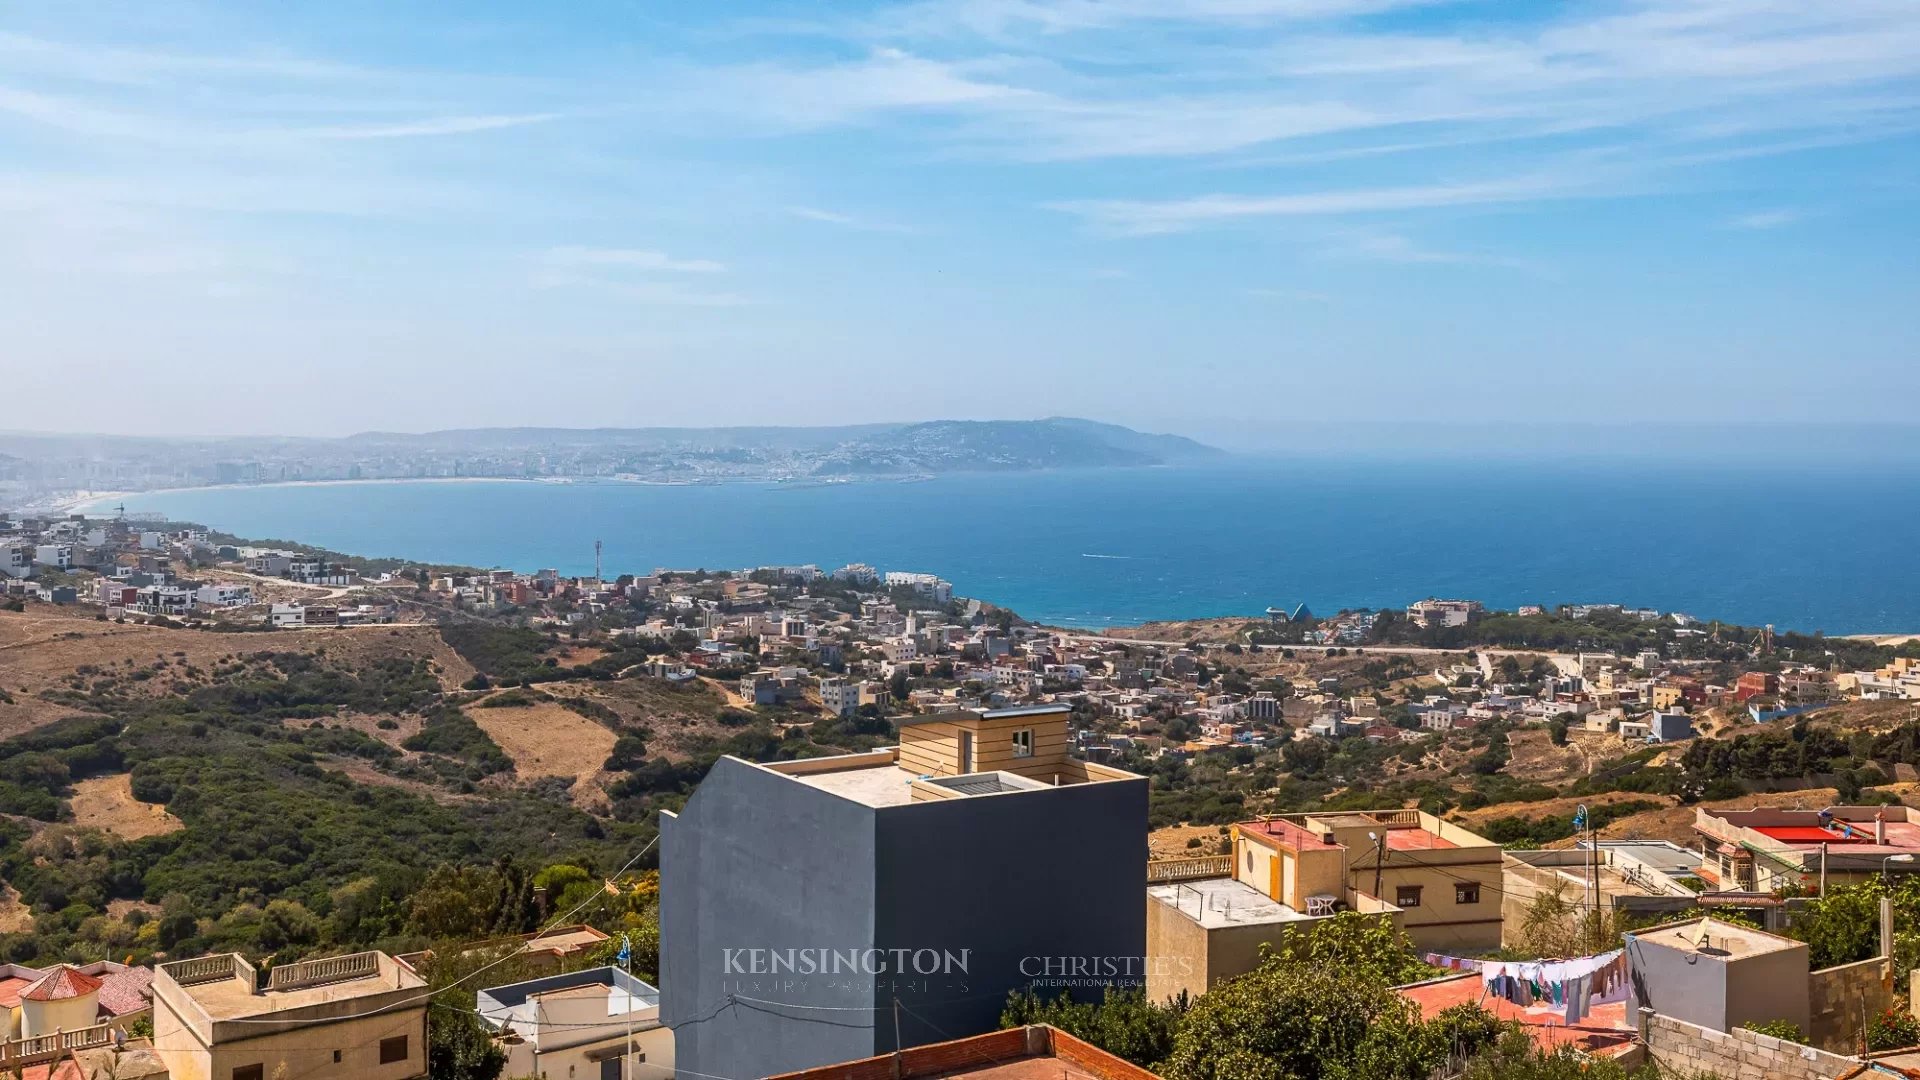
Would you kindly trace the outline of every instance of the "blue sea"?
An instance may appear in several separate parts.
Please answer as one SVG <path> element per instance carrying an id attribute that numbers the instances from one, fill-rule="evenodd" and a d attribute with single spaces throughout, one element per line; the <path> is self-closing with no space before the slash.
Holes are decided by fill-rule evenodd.
<path id="1" fill-rule="evenodd" d="M 1668 466 L 1653 461 L 1547 465 L 1515 461 L 1333 462 L 1301 460 L 1174 468 L 956 475 L 916 482 L 654 486 L 614 482 L 386 482 L 213 488 L 127 496 L 124 504 L 250 537 L 296 540 L 355 554 L 580 574 L 592 572 L 594 540 L 603 540 L 606 573 L 813 563 L 828 569 L 850 562 L 940 574 L 963 594 L 1007 606 L 1031 619 L 1085 628 L 1239 614 L 1305 602 L 1317 611 L 1401 605 L 1431 595 L 1472 598 L 1503 608 L 1532 603 L 1616 602 L 1745 623 L 1838 633 L 1920 631 L 1920 579 L 1913 557 L 1920 530 L 1920 472 L 1908 467 L 1872 477 L 1855 470 Z"/>

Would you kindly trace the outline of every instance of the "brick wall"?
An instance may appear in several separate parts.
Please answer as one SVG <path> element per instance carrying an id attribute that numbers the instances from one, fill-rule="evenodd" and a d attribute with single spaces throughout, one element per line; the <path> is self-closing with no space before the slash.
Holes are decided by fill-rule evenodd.
<path id="1" fill-rule="evenodd" d="M 1892 1006 L 1895 1000 L 1891 962 L 1884 957 L 1812 972 L 1809 978 L 1811 1016 L 1808 1037 L 1813 1045 L 1838 1053 L 1858 1053 L 1863 1046 L 1866 1020 Z"/>
<path id="2" fill-rule="evenodd" d="M 1831 1080 L 1852 1070 L 1859 1064 L 1856 1060 L 1743 1029 L 1725 1033 L 1642 1010 L 1640 1021 L 1647 1059 L 1665 1069 L 1683 1075 L 1708 1074 L 1724 1078 L 1761 1077 L 1782 1080 Z"/>

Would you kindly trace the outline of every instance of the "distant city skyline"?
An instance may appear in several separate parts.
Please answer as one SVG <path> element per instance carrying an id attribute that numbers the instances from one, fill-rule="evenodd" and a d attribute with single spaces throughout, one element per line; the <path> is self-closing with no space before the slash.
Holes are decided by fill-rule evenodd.
<path id="1" fill-rule="evenodd" d="M 1474 0 L 939 0 L 825 5 L 468 5 L 435 13 L 360 2 L 301 9 L 163 1 L 129 7 L 24 6 L 0 16 L 0 377 L 10 428 L 131 434 L 319 435 L 492 426 L 735 426 L 1078 415 L 1245 449 L 1277 445 L 1273 426 L 1312 421 L 1614 423 L 1905 421 L 1920 386 L 1920 6 L 1907 1 L 1663 0 L 1515 5 Z"/>

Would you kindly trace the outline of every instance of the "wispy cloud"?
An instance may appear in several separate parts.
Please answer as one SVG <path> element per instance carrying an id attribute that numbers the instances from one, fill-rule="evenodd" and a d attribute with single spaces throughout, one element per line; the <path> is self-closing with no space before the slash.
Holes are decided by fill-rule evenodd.
<path id="1" fill-rule="evenodd" d="M 1315 150 L 1362 154 L 1374 146 L 1412 151 L 1435 140 L 1407 138 L 1409 129 L 1432 128 L 1452 144 L 1587 132 L 1631 145 L 1650 135 L 1742 129 L 1755 133 L 1846 125 L 1884 131 L 1914 118 L 1920 66 L 1920 10 L 1905 0 L 1861 0 L 1841 6 L 1774 0 L 1638 0 L 1529 10 L 1506 21 L 1425 19 L 1420 29 L 1383 30 L 1359 17 L 1397 8 L 1448 5 L 1381 0 L 929 0 L 874 17 L 813 24 L 806 33 L 840 37 L 866 54 L 834 62 L 763 62 L 708 70 L 697 85 L 698 108 L 731 111 L 744 121 L 800 130 L 851 124 L 882 126 L 897 118 L 941 118 L 916 134 L 962 151 L 1025 160 L 1226 155 L 1277 142 L 1345 136 L 1355 144 Z"/>
<path id="2" fill-rule="evenodd" d="M 1537 178 L 1459 184 L 1320 191 L 1270 195 L 1236 195 L 1216 194 L 1165 200 L 1088 200 L 1051 204 L 1053 208 L 1083 217 L 1094 224 L 1120 234 L 1141 235 L 1176 232 L 1239 219 L 1273 217 L 1321 217 L 1461 206 L 1499 204 L 1572 197 L 1582 190 L 1578 183 Z"/>
<path id="3" fill-rule="evenodd" d="M 1323 304 L 1333 303 L 1335 298 L 1332 294 L 1320 291 L 1269 287 L 1246 287 L 1241 290 L 1241 294 L 1258 299 Z"/>
<path id="4" fill-rule="evenodd" d="M 637 271 L 708 274 L 725 272 L 724 263 L 703 259 L 680 259 L 655 250 L 570 246 L 549 248 L 539 257 L 545 265 L 564 268 L 613 268 Z"/>
<path id="5" fill-rule="evenodd" d="M 677 258 L 655 250 L 564 246 L 547 249 L 535 258 L 530 283 L 540 289 L 586 288 L 622 301 L 669 307 L 710 308 L 744 306 L 752 301 L 738 293 L 691 287 L 681 282 L 686 277 L 722 274 L 726 266 L 714 260 Z"/>
<path id="6" fill-rule="evenodd" d="M 858 231 L 905 234 L 917 232 L 915 228 L 897 223 L 870 219 L 840 212 L 805 206 L 788 207 L 789 214 L 801 219 Z"/>
<path id="7" fill-rule="evenodd" d="M 1744 214 L 1734 217 L 1727 223 L 1729 227 L 1742 230 L 1770 230 L 1786 226 L 1800 221 L 1804 216 L 1803 212 L 1792 209 L 1774 209 Z"/>
<path id="8" fill-rule="evenodd" d="M 445 117 L 397 123 L 358 125 L 313 129 L 296 133 L 324 139 L 381 139 L 462 135 L 542 123 L 559 118 L 557 113 L 534 113 L 536 114 L 465 116 Z"/>
<path id="9" fill-rule="evenodd" d="M 1538 273 L 1540 269 L 1530 261 L 1502 255 L 1480 252 L 1444 250 L 1423 246 L 1403 234 L 1387 232 L 1363 232 L 1343 236 L 1323 251 L 1328 257 L 1406 265 L 1479 266 L 1496 267 Z"/>

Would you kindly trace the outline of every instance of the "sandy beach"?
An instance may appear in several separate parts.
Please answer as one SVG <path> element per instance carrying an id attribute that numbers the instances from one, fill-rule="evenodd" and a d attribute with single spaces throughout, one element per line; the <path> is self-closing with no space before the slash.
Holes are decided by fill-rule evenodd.
<path id="1" fill-rule="evenodd" d="M 39 505 L 22 508 L 29 512 L 73 513 L 94 510 L 102 504 L 145 495 L 174 494 L 237 489 L 326 487 L 412 484 L 513 483 L 573 483 L 571 478 L 462 477 L 408 477 L 391 478 L 283 481 L 248 484 L 222 484 L 112 492 L 76 492 Z"/>

